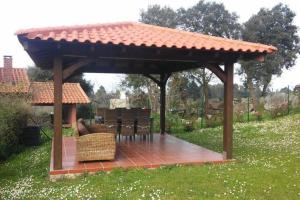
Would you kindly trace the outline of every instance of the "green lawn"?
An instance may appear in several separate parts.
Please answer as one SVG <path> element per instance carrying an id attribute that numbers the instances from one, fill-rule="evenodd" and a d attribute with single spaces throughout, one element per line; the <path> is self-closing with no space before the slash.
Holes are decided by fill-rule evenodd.
<path id="1" fill-rule="evenodd" d="M 28 149 L 24 152 L 11 158 L 6 162 L 0 165 L 0 199 L 273 199 L 300 199 L 300 113 L 270 121 L 236 124 L 234 128 L 234 156 L 237 162 L 226 164 L 215 165 L 189 166 L 181 167 L 177 166 L 148 170 L 141 169 L 125 171 L 121 170 L 115 170 L 110 173 L 99 173 L 95 175 L 84 175 L 74 180 L 64 180 L 56 182 L 48 181 L 50 149 L 50 141 L 39 147 Z M 217 151 L 221 151 L 222 137 L 221 127 L 198 130 L 191 133 L 175 134 L 177 136 L 193 143 L 198 144 Z"/>

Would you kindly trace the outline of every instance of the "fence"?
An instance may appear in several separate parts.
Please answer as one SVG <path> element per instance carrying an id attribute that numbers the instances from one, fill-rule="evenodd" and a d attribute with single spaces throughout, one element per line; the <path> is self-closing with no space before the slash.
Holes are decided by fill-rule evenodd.
<path id="1" fill-rule="evenodd" d="M 267 119 L 274 118 L 292 113 L 299 112 L 300 110 L 300 91 L 291 91 L 288 86 L 286 89 L 279 92 L 270 92 L 264 97 L 256 97 L 256 106 L 253 105 L 253 101 L 249 96 L 249 92 L 246 93 L 247 95 L 243 97 L 234 97 L 234 121 L 239 122 L 247 122 L 255 120 L 262 120 Z M 223 117 L 223 101 L 218 99 L 208 99 L 208 109 L 206 109 L 206 116 L 204 113 L 204 103 L 201 104 L 199 117 L 201 118 L 200 127 L 208 127 L 221 124 Z"/>

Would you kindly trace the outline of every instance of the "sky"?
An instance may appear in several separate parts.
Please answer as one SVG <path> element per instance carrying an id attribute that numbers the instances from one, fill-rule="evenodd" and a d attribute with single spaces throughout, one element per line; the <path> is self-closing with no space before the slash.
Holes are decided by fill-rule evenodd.
<path id="1" fill-rule="evenodd" d="M 0 33 L 0 58 L 4 55 L 12 55 L 14 60 L 14 67 L 24 67 L 33 66 L 34 64 L 22 47 L 14 34 L 18 29 L 68 25 L 74 25 L 100 23 L 113 22 L 134 21 L 138 21 L 141 9 L 147 9 L 148 5 L 157 4 L 164 6 L 169 6 L 175 9 L 182 7 L 187 8 L 196 4 L 199 0 L 125 0 L 110 0 L 106 1 L 100 0 L 86 0 L 82 1 L 78 0 L 53 0 L 49 1 L 39 0 L 28 0 L 24 1 L 16 0 L 1 1 L 0 24 L 1 28 Z M 239 21 L 242 23 L 246 21 L 253 15 L 257 13 L 261 7 L 271 8 L 280 2 L 286 4 L 296 13 L 295 24 L 300 28 L 300 1 L 296 0 L 250 0 L 246 1 L 238 0 L 216 0 L 214 1 L 223 3 L 230 12 L 236 12 L 240 17 Z M 274 90 L 282 88 L 288 85 L 292 87 L 300 83 L 299 77 L 300 73 L 300 58 L 298 58 L 296 64 L 292 69 L 284 71 L 281 77 L 274 77 L 270 85 Z M 106 74 L 85 74 L 85 78 L 89 80 L 95 85 L 95 89 L 102 84 L 107 90 L 115 90 L 119 85 L 122 75 Z M 241 78 L 235 75 L 235 83 L 240 83 Z M 4 66 L 1 58 L 0 60 L 0 66 Z"/>

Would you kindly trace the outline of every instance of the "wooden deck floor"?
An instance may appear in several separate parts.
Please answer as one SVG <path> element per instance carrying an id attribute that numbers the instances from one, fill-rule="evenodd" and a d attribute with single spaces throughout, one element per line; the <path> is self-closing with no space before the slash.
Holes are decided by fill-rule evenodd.
<path id="1" fill-rule="evenodd" d="M 63 170 L 53 170 L 52 154 L 51 156 L 50 171 L 50 175 L 71 174 L 102 171 L 109 171 L 115 168 L 154 168 L 162 166 L 178 164 L 185 165 L 195 165 L 209 162 L 214 163 L 226 162 L 222 154 L 212 151 L 197 145 L 192 144 L 167 134 L 163 136 L 159 134 L 154 134 L 153 141 L 145 140 L 141 140 L 137 137 L 134 141 L 126 140 L 122 140 L 117 143 L 117 151 L 115 161 L 109 161 L 77 162 L 75 156 L 76 148 L 75 137 L 63 137 Z"/>

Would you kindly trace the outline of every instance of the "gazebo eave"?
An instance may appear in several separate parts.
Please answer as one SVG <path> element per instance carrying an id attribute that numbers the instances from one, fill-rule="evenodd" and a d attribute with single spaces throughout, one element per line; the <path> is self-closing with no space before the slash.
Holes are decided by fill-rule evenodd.
<path id="1" fill-rule="evenodd" d="M 64 69 L 74 64 L 88 59 L 91 62 L 87 62 L 75 71 L 82 73 L 110 73 L 133 74 L 152 74 L 171 73 L 195 68 L 224 65 L 226 63 L 234 63 L 240 60 L 251 60 L 263 57 L 267 53 L 253 52 L 237 52 L 220 50 L 218 51 L 211 51 L 192 49 L 182 49 L 162 47 L 159 48 L 155 47 L 117 45 L 96 43 L 97 44 L 86 43 L 46 40 L 31 40 L 21 36 L 18 38 L 32 59 L 39 68 L 52 70 L 53 66 L 53 61 L 55 57 L 61 57 L 63 66 Z"/>

